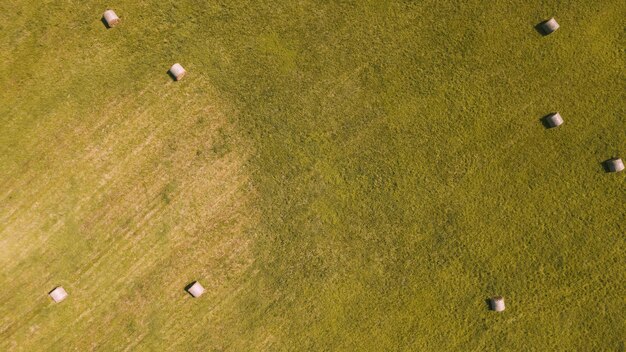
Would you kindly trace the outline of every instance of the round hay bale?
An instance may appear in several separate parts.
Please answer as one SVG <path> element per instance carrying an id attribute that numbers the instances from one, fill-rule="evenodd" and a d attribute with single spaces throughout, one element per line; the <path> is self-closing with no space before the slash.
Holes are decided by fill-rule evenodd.
<path id="1" fill-rule="evenodd" d="M 550 18 L 550 19 L 544 22 L 541 26 L 543 33 L 546 35 L 550 34 L 557 30 L 560 26 L 557 21 L 553 18 Z"/>
<path id="2" fill-rule="evenodd" d="M 117 25 L 120 21 L 120 19 L 113 10 L 108 10 L 104 12 L 103 17 L 108 27 L 113 27 Z"/>
<path id="3" fill-rule="evenodd" d="M 199 282 L 195 281 L 193 283 L 189 285 L 187 289 L 188 293 L 197 298 L 203 294 L 205 290 L 204 288 Z"/>
<path id="4" fill-rule="evenodd" d="M 177 81 L 181 80 L 186 74 L 186 70 L 179 63 L 175 63 L 170 69 L 169 71 L 173 78 Z"/>
<path id="5" fill-rule="evenodd" d="M 624 162 L 619 158 L 612 158 L 614 159 L 610 159 L 605 162 L 606 166 L 608 172 L 620 172 L 624 170 L 625 169 Z"/>
<path id="6" fill-rule="evenodd" d="M 556 112 L 546 116 L 545 121 L 547 125 L 551 128 L 557 127 L 564 123 L 562 116 L 557 112 Z"/>
<path id="7" fill-rule="evenodd" d="M 64 300 L 68 295 L 68 294 L 63 287 L 59 286 L 52 290 L 49 294 L 49 295 L 53 300 L 56 304 Z"/>
<path id="8" fill-rule="evenodd" d="M 505 308 L 504 297 L 500 296 L 495 296 L 490 299 L 491 307 L 492 310 L 497 312 L 501 312 L 505 310 Z"/>

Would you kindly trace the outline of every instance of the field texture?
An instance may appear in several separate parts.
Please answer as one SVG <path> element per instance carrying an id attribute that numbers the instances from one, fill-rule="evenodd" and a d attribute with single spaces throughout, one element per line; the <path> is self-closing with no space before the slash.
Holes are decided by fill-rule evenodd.
<path id="1" fill-rule="evenodd" d="M 483 0 L 369 1 L 177 1 L 6 0 L 0 3 L 0 351 L 626 351 L 626 173 L 606 174 L 600 162 L 616 155 L 626 159 L 626 1 L 522 1 Z M 543 37 L 534 25 L 554 15 L 562 29 Z M 557 129 L 545 129 L 539 118 L 558 110 L 566 122 Z M 502 313 L 489 312 L 486 298 L 503 294 L 508 309 Z M 113 8 L 123 22 L 107 30 L 100 19 L 106 8 Z M 190 72 L 181 82 L 174 82 L 165 71 L 178 61 Z M 55 305 L 46 294 L 60 284 L 70 293 L 66 300 Z M 183 288 L 198 279 L 208 291 L 195 300 Z"/>

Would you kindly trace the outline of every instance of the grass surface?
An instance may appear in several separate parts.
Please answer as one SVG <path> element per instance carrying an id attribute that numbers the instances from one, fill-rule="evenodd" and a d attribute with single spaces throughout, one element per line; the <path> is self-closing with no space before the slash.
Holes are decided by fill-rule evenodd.
<path id="1" fill-rule="evenodd" d="M 172 1 L 33 1 L 13 0 L 0 3 L 0 298 L 0 350 L 236 350 L 435 350 L 624 351 L 626 343 L 625 174 L 606 174 L 599 163 L 613 156 L 626 156 L 624 21 L 626 10 L 624 1 L 390 1 L 218 1 L 212 2 Z M 562 29 L 543 38 L 533 25 L 555 15 Z M 118 27 L 106 30 L 99 18 L 108 5 L 123 19 Z M 494 294 L 506 296 L 507 310 L 500 314 L 488 311 L 485 300 Z M 547 131 L 538 119 L 559 110 L 566 124 Z M 165 70 L 178 61 L 190 72 L 181 82 L 172 82 Z M 191 280 L 200 280 L 208 292 L 194 300 L 182 290 Z M 54 305 L 46 293 L 59 284 L 69 291 L 68 300 Z"/>

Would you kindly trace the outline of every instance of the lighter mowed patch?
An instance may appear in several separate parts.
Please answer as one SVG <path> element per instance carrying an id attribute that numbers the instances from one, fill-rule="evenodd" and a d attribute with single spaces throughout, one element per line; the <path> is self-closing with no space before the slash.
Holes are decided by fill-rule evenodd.
<path id="1" fill-rule="evenodd" d="M 75 32 L 51 24 L 40 26 L 37 21 L 46 21 L 46 11 L 20 4 L 4 5 L 13 15 L 3 15 L 2 63 L 0 67 L 2 86 L 0 141 L 0 282 L 0 351 L 39 350 L 177 350 L 218 349 L 234 330 L 225 331 L 233 314 L 220 312 L 237 309 L 232 304 L 246 284 L 243 280 L 253 261 L 250 250 L 256 213 L 250 206 L 254 193 L 246 166 L 251 149 L 232 124 L 238 113 L 201 74 L 192 71 L 182 82 L 174 82 L 167 74 L 168 60 L 143 60 L 150 70 L 135 72 L 132 66 L 145 67 L 135 57 L 128 61 L 120 36 L 112 40 L 93 9 L 81 8 L 76 14 L 63 5 L 57 11 L 70 10 L 68 22 Z M 200 299 L 193 299 L 183 288 L 196 279 L 208 290 Z M 70 295 L 64 302 L 54 305 L 47 292 L 61 284 Z M 63 36 L 69 44 L 58 48 L 51 39 Z M 26 16 L 31 16 L 32 23 L 9 29 Z M 86 26 L 78 20 L 85 15 L 93 17 Z"/>
<path id="2" fill-rule="evenodd" d="M 3 175 L 0 265 L 4 284 L 0 293 L 3 300 L 1 334 L 5 348 L 61 349 L 68 344 L 80 350 L 134 345 L 144 339 L 187 344 L 194 328 L 219 335 L 219 320 L 211 319 L 212 314 L 224 308 L 239 289 L 241 276 L 251 264 L 249 227 L 254 216 L 249 207 L 251 190 L 245 168 L 246 155 L 228 123 L 220 103 L 212 94 L 195 94 L 161 79 L 146 83 L 149 88 L 130 96 L 113 96 L 98 112 L 69 118 L 65 109 L 39 117 L 44 123 L 25 130 L 12 150 L 22 150 L 18 160 L 3 160 Z M 183 289 L 191 280 L 200 280 L 208 291 L 202 300 L 191 301 Z M 56 285 L 63 285 L 71 296 L 61 305 L 53 306 L 45 293 Z M 180 93 L 187 99 L 171 99 Z"/>
<path id="3" fill-rule="evenodd" d="M 4 346 L 11 349 L 34 347 L 54 350 L 70 345 L 79 350 L 135 345 L 143 340 L 188 344 L 195 328 L 219 335 L 219 320 L 211 319 L 212 314 L 225 308 L 239 289 L 241 277 L 251 264 L 249 227 L 254 219 L 249 203 L 252 192 L 245 169 L 246 154 L 224 115 L 234 112 L 223 109 L 213 93 L 196 94 L 169 82 L 166 78 L 148 82 L 145 90 L 129 96 L 112 96 L 97 112 L 72 117 L 70 110 L 62 109 L 38 117 L 43 123 L 24 130 L 13 150 L 22 150 L 18 160 L 3 158 L 2 192 L 0 265 L 4 284 L 0 293 L 3 300 L 0 329 Z M 192 280 L 200 280 L 208 290 L 202 300 L 191 301 L 183 289 Z M 61 305 L 53 305 L 45 293 L 56 285 L 63 285 L 71 296 Z M 186 99 L 173 99 L 178 93 Z M 191 76 L 187 85 L 195 84 Z"/>

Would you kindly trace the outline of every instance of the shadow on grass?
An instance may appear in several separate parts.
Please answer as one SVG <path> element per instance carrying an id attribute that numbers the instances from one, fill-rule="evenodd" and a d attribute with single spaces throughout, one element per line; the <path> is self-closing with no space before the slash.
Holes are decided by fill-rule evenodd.
<path id="1" fill-rule="evenodd" d="M 108 23 L 104 17 L 103 15 L 101 18 L 101 22 L 102 22 L 106 29 L 108 29 L 112 28 Z"/>
<path id="2" fill-rule="evenodd" d="M 546 32 L 544 28 L 544 24 L 548 21 L 546 20 L 544 21 L 543 21 L 534 26 L 535 30 L 542 36 L 546 36 L 550 34 L 551 33 Z"/>
<path id="3" fill-rule="evenodd" d="M 168 68 L 167 73 L 173 81 L 177 81 L 176 77 Z"/>
<path id="4" fill-rule="evenodd" d="M 492 310 L 491 301 L 491 299 L 490 298 L 486 298 L 484 301 L 486 305 L 488 310 Z"/>
<path id="5" fill-rule="evenodd" d="M 184 291 L 190 295 L 192 298 L 193 296 L 189 291 L 192 286 L 196 283 L 196 281 L 192 281 L 192 282 L 185 286 Z"/>
<path id="6" fill-rule="evenodd" d="M 551 129 L 557 127 L 555 126 L 551 126 L 549 122 L 549 117 L 554 114 L 552 113 L 550 113 L 540 118 L 539 120 L 546 129 Z"/>

